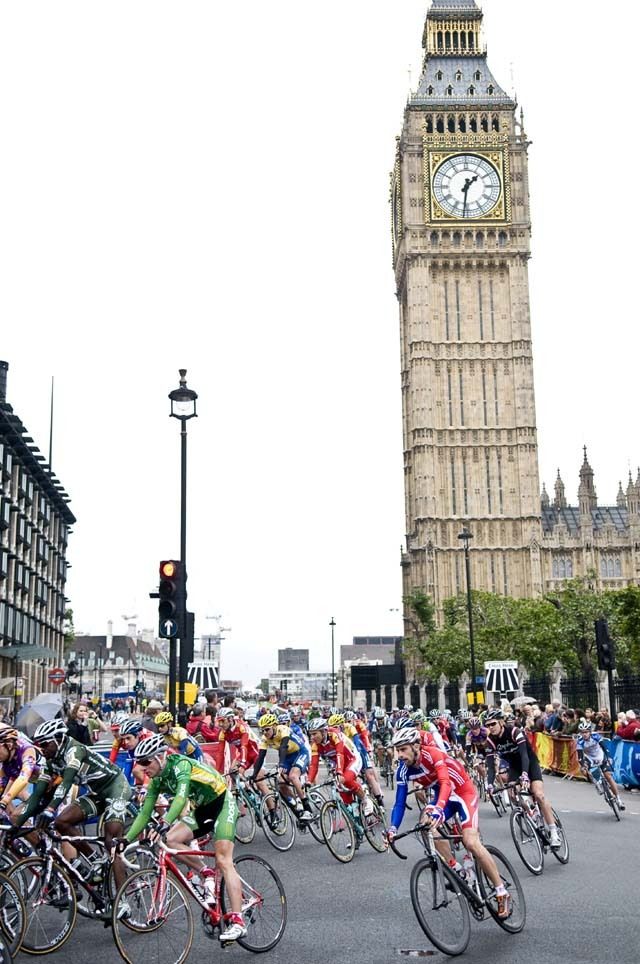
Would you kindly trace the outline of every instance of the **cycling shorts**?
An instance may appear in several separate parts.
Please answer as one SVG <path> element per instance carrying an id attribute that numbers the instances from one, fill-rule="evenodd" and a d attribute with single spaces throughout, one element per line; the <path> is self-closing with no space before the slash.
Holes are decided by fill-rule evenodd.
<path id="1" fill-rule="evenodd" d="M 374 763 L 372 754 L 363 748 L 362 747 L 359 751 L 362 764 L 362 769 L 366 770 L 374 767 Z"/>
<path id="2" fill-rule="evenodd" d="M 451 793 L 450 797 L 444 809 L 445 818 L 448 820 L 455 815 L 459 816 L 460 824 L 462 829 L 478 829 L 478 811 L 479 799 L 475 789 L 471 790 L 461 788 L 459 791 Z"/>
<path id="3" fill-rule="evenodd" d="M 105 822 L 116 822 L 125 823 L 128 804 L 131 798 L 131 788 L 124 774 L 119 774 L 111 780 L 107 786 L 99 793 L 88 793 L 77 798 L 75 802 L 87 818 L 105 813 Z"/>
<path id="4" fill-rule="evenodd" d="M 308 770 L 310 762 L 310 753 L 305 747 L 299 750 L 286 756 L 281 766 L 283 770 L 288 774 L 293 767 L 296 767 L 300 769 L 301 773 L 306 773 Z"/>
<path id="5" fill-rule="evenodd" d="M 588 766 L 589 772 L 593 774 L 593 770 L 600 769 L 604 773 L 612 773 L 613 769 L 612 764 L 605 759 L 600 764 L 596 764 L 589 762 Z"/>
<path id="6" fill-rule="evenodd" d="M 234 794 L 227 791 L 208 804 L 197 808 L 192 813 L 194 823 L 193 830 L 195 838 L 201 837 L 208 833 L 212 833 L 216 841 L 221 840 L 234 841 L 236 825 L 238 814 L 237 804 Z"/>

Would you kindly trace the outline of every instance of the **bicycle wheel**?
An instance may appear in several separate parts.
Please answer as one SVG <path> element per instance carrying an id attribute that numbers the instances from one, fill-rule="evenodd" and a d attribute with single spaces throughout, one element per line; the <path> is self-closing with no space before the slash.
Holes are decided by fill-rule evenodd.
<path id="1" fill-rule="evenodd" d="M 524 893 L 518 877 L 512 865 L 498 849 L 490 845 L 485 845 L 486 850 L 491 854 L 496 864 L 502 880 L 511 898 L 511 910 L 508 918 L 499 918 L 498 913 L 498 903 L 494 885 L 476 860 L 476 871 L 479 875 L 480 890 L 487 901 L 487 909 L 496 922 L 501 928 L 510 933 L 519 933 L 524 927 L 526 920 L 526 903 Z"/>
<path id="2" fill-rule="evenodd" d="M 9 949 L 7 944 L 0 935 L 0 964 L 13 964 L 13 957 Z"/>
<path id="3" fill-rule="evenodd" d="M 460 887 L 456 874 L 442 864 L 439 868 L 435 857 L 419 860 L 413 868 L 410 881 L 410 891 L 412 904 L 419 924 L 428 938 L 440 951 L 451 956 L 461 955 L 468 946 L 471 934 L 470 912 L 467 900 Z"/>
<path id="4" fill-rule="evenodd" d="M 563 827 L 559 817 L 556 811 L 552 808 L 552 812 L 561 840 L 561 845 L 559 848 L 551 849 L 552 854 L 561 864 L 568 864 L 570 854 L 568 841 Z"/>
<path id="5" fill-rule="evenodd" d="M 380 853 L 385 853 L 388 848 L 388 844 L 386 836 L 387 827 L 385 813 L 376 801 L 371 801 L 373 804 L 373 812 L 367 816 L 364 815 L 362 803 L 360 806 L 360 818 L 364 831 L 366 837 L 373 849 Z"/>
<path id="6" fill-rule="evenodd" d="M 356 834 L 352 820 L 335 800 L 330 800 L 323 804 L 320 816 L 320 824 L 324 840 L 332 855 L 340 862 L 347 863 L 352 860 L 356 849 Z"/>
<path id="7" fill-rule="evenodd" d="M 519 808 L 510 813 L 510 827 L 513 840 L 521 860 L 530 872 L 535 875 L 540 875 L 544 868 L 544 851 L 534 824 L 528 815 Z"/>
<path id="8" fill-rule="evenodd" d="M 320 843 L 324 843 L 324 839 L 320 823 L 320 815 L 322 807 L 326 801 L 320 790 L 308 790 L 307 798 L 314 818 L 308 824 L 310 832 L 314 839 Z"/>
<path id="9" fill-rule="evenodd" d="M 242 855 L 233 861 L 242 881 L 242 912 L 248 931 L 246 937 L 239 939 L 237 943 L 244 948 L 255 953 L 270 951 L 282 938 L 287 923 L 287 905 L 285 891 L 279 877 L 266 860 L 252 855 Z M 228 913 L 230 909 L 223 879 L 221 883 L 220 898 L 223 913 Z"/>
<path id="10" fill-rule="evenodd" d="M 142 959 L 148 964 L 182 964 L 186 959 L 192 946 L 194 927 L 193 916 L 189 903 L 189 895 L 182 886 L 171 874 L 167 874 L 162 883 L 157 869 L 148 868 L 137 871 L 127 878 L 114 898 L 112 919 L 113 935 L 119 954 L 129 964 L 138 964 Z"/>
<path id="11" fill-rule="evenodd" d="M 243 791 L 239 791 L 236 795 L 238 814 L 235 836 L 237 841 L 243 844 L 248 844 L 252 842 L 255 836 L 257 827 L 255 814 L 252 805 L 250 801 Z"/>
<path id="12" fill-rule="evenodd" d="M 293 845 L 296 835 L 295 825 L 287 807 L 280 795 L 272 792 L 268 794 L 262 799 L 261 808 L 261 822 L 263 831 L 267 839 L 275 849 L 284 852 L 289 850 Z"/>
<path id="13" fill-rule="evenodd" d="M 21 943 L 21 950 L 31 954 L 46 954 L 58 949 L 64 945 L 70 936 L 75 925 L 77 914 L 76 895 L 70 878 L 62 868 L 53 864 L 49 873 L 46 860 L 37 857 L 30 857 L 16 863 L 9 871 L 7 875 L 16 886 L 25 905 L 26 917 L 26 927 Z"/>
<path id="14" fill-rule="evenodd" d="M 621 821 L 621 814 L 617 800 L 613 794 L 606 780 L 603 783 L 605 800 L 611 808 L 617 821 Z"/>
<path id="15" fill-rule="evenodd" d="M 0 874 L 0 938 L 3 942 L 10 955 L 16 954 L 20 946 L 26 926 L 26 912 L 24 903 L 19 890 L 15 883 L 4 874 Z"/>
<path id="16" fill-rule="evenodd" d="M 501 798 L 501 791 L 496 791 L 488 795 L 490 800 L 492 804 L 498 817 L 502 818 L 504 812 L 505 812 L 502 799 Z"/>

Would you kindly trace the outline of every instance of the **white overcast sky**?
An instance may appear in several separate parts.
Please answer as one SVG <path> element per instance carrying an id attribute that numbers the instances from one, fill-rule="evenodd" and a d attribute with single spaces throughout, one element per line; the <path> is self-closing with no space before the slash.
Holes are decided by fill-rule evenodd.
<path id="1" fill-rule="evenodd" d="M 231 630 L 223 647 L 223 675 L 253 683 L 275 666 L 278 646 L 310 647 L 314 669 L 330 667 L 330 617 L 336 620 L 336 645 L 356 635 L 402 633 L 399 552 L 404 536 L 398 319 L 391 266 L 388 179 L 410 79 L 417 84 L 427 0 L 244 0 L 220 2 L 47 2 L 0 6 L 0 357 L 10 362 L 8 399 L 46 455 L 48 449 L 50 377 L 55 376 L 54 469 L 69 493 L 78 522 L 70 543 L 69 592 L 79 631 L 126 631 L 121 615 L 137 613 L 139 626 L 155 626 L 157 562 L 179 550 L 179 425 L 168 418 L 168 395 L 182 366 L 199 395 L 199 418 L 189 424 L 189 591 L 198 634 L 215 626 L 204 617 L 220 614 Z M 637 282 L 638 166 L 635 154 L 639 5 L 625 3 L 626 30 L 607 38 L 601 1 L 484 0 L 485 34 L 493 74 L 508 91 L 514 81 L 529 135 L 533 225 L 531 285 L 541 476 L 551 487 L 558 466 L 574 500 L 583 443 L 587 443 L 601 501 L 614 502 L 618 483 L 640 460 L 637 426 Z"/>

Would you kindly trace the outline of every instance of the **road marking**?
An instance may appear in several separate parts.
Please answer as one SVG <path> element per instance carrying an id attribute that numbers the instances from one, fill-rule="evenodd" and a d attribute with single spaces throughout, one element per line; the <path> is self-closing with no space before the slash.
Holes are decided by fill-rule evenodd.
<path id="1" fill-rule="evenodd" d="M 430 950 L 417 950 L 405 949 L 397 948 L 397 952 L 400 956 L 413 957 L 424 957 L 435 956 L 436 951 Z"/>

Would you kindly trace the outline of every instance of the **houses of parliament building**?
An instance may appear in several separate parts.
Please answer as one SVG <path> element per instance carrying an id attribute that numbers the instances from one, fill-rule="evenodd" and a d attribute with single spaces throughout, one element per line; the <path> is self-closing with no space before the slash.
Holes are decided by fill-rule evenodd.
<path id="1" fill-rule="evenodd" d="M 528 139 L 521 110 L 491 74 L 481 32 L 483 13 L 473 0 L 432 0 L 423 30 L 424 62 L 419 85 L 407 102 L 391 180 L 393 262 L 400 317 L 406 529 L 402 559 L 404 596 L 417 587 L 426 591 L 440 608 L 444 599 L 465 590 L 465 563 L 461 531 L 468 529 L 472 587 L 519 597 L 540 595 L 558 589 L 565 579 L 589 574 L 598 590 L 640 582 L 640 474 L 619 490 L 615 505 L 600 506 L 586 448 L 580 465 L 580 441 L 576 442 L 577 504 L 569 504 L 559 473 L 551 495 L 539 480 L 528 270 L 531 233 L 528 173 Z"/>

